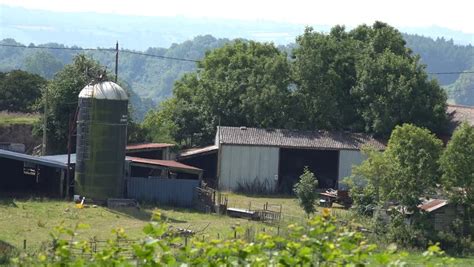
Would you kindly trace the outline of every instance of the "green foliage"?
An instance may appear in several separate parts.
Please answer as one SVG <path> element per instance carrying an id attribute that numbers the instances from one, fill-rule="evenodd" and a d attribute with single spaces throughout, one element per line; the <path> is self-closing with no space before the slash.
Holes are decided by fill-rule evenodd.
<path id="1" fill-rule="evenodd" d="M 361 165 L 354 168 L 353 176 L 349 180 L 352 196 L 356 205 L 356 210 L 362 214 L 370 214 L 375 209 L 375 229 L 378 233 L 383 234 L 390 240 L 401 244 L 422 247 L 426 246 L 430 240 L 437 240 L 436 234 L 433 234 L 433 219 L 428 218 L 427 214 L 421 213 L 418 207 L 421 198 L 432 197 L 436 192 L 437 187 L 441 180 L 439 161 L 442 151 L 442 142 L 426 129 L 409 124 L 404 124 L 401 126 L 397 126 L 392 133 L 386 150 L 382 152 L 366 149 L 367 158 Z"/>
<path id="2" fill-rule="evenodd" d="M 364 122 L 365 131 L 388 135 L 394 127 L 402 123 L 412 123 L 418 126 L 426 127 L 436 132 L 441 132 L 446 124 L 446 94 L 434 80 L 430 82 L 423 66 L 418 62 L 418 58 L 413 57 L 408 54 L 399 55 L 386 49 L 381 53 L 377 54 L 371 51 L 374 48 L 369 48 L 368 56 L 360 61 L 358 71 L 356 84 L 352 91 L 353 95 L 360 100 L 358 110 Z"/>
<path id="3" fill-rule="evenodd" d="M 48 134 L 47 149 L 48 153 L 64 153 L 67 149 L 67 141 L 70 117 L 73 117 L 77 109 L 78 97 L 80 91 L 95 78 L 99 77 L 100 73 L 104 70 L 97 62 L 83 55 L 75 57 L 73 63 L 66 66 L 55 75 L 54 79 L 49 82 L 45 94 L 43 94 L 43 103 L 47 100 L 48 114 L 48 121 L 47 128 Z"/>
<path id="4" fill-rule="evenodd" d="M 176 141 L 184 145 L 199 145 L 208 143 L 214 136 L 216 127 L 221 120 L 224 125 L 237 126 L 244 125 L 258 127 L 282 127 L 287 123 L 289 90 L 289 66 L 285 54 L 281 53 L 274 45 L 270 44 L 237 40 L 207 54 L 199 64 L 198 72 L 185 75 L 175 84 L 174 97 L 167 101 L 159 109 L 148 116 L 148 121 L 156 121 L 155 125 L 163 127 L 163 129 L 155 130 L 163 134 L 171 134 Z M 158 117 L 154 119 L 150 117 Z"/>
<path id="5" fill-rule="evenodd" d="M 160 104 L 160 109 L 150 111 L 146 116 L 141 126 L 145 130 L 146 138 L 150 141 L 154 142 L 171 143 L 175 143 L 174 136 L 176 135 L 177 127 L 173 120 L 174 117 L 173 108 L 175 105 L 175 99 L 171 99 L 165 101 Z"/>
<path id="6" fill-rule="evenodd" d="M 446 95 L 435 81 L 429 81 L 425 68 L 406 46 L 402 36 L 396 29 L 377 21 L 372 27 L 362 25 L 348 32 L 342 26 L 335 26 L 328 35 L 315 32 L 308 27 L 304 34 L 296 39 L 298 46 L 294 51 L 293 74 L 297 88 L 295 92 L 300 108 L 296 114 L 292 113 L 303 126 L 299 128 L 349 130 L 362 131 L 387 136 L 396 125 L 409 122 L 438 132 L 442 130 L 446 122 Z"/>
<path id="7" fill-rule="evenodd" d="M 456 129 L 441 158 L 440 163 L 443 174 L 442 179 L 444 185 L 449 195 L 450 202 L 458 206 L 463 210 L 458 215 L 462 223 L 462 227 L 453 227 L 456 228 L 461 228 L 460 231 L 452 230 L 464 236 L 468 235 L 471 240 L 473 238 L 474 228 L 474 169 L 473 165 L 474 157 L 474 127 L 465 122 Z"/>
<path id="8" fill-rule="evenodd" d="M 305 167 L 303 173 L 300 177 L 300 179 L 294 186 L 293 190 L 298 199 L 300 205 L 308 216 L 316 211 L 315 205 L 319 195 L 316 191 L 318 182 L 314 174 L 310 171 L 308 167 Z"/>
<path id="9" fill-rule="evenodd" d="M 429 130 L 409 124 L 405 124 L 395 128 L 391 136 L 386 150 L 384 154 L 389 165 L 389 170 L 384 182 L 386 199 L 391 199 L 399 201 L 401 205 L 405 206 L 411 211 L 417 212 L 416 206 L 420 203 L 419 197 L 429 196 L 433 191 L 436 185 L 440 180 L 439 166 L 438 161 L 441 155 L 442 149 L 442 142 L 433 135 Z"/>
<path id="10" fill-rule="evenodd" d="M 63 67 L 63 63 L 56 58 L 52 53 L 45 51 L 40 50 L 29 56 L 25 60 L 25 69 L 29 72 L 39 75 L 47 79 L 52 79 L 55 73 L 57 73 Z"/>
<path id="11" fill-rule="evenodd" d="M 472 164 L 474 161 L 474 128 L 465 122 L 457 128 L 447 146 L 440 160 L 440 164 L 443 172 L 443 183 L 447 188 L 450 193 L 450 200 L 454 203 L 461 204 L 474 205 L 474 165 Z"/>
<path id="12" fill-rule="evenodd" d="M 468 105 L 470 106 L 474 105 L 474 76 L 472 72 L 474 72 L 474 62 L 473 65 L 470 69 L 466 70 L 471 72 L 469 73 L 465 73 L 460 75 L 458 79 L 452 84 L 447 87 L 447 92 L 451 99 L 455 101 L 456 104 L 464 105 Z M 472 58 L 474 58 L 474 50 L 472 53 Z"/>
<path id="13" fill-rule="evenodd" d="M 293 76 L 297 86 L 296 97 L 301 108 L 298 115 L 302 118 L 294 119 L 302 124 L 298 128 L 307 128 L 336 129 L 356 127 L 358 117 L 355 111 L 355 99 L 351 98 L 350 91 L 355 84 L 356 72 L 355 66 L 358 57 L 357 44 L 341 26 L 335 26 L 328 35 L 314 32 L 312 28 L 307 28 L 304 33 L 296 39 L 297 46 L 293 52 Z"/>
<path id="14" fill-rule="evenodd" d="M 256 266 L 305 266 L 309 265 L 328 266 L 403 265 L 403 255 L 390 251 L 376 251 L 376 246 L 367 242 L 366 238 L 359 232 L 355 232 L 346 227 L 338 225 L 333 217 L 329 216 L 329 211 L 325 210 L 322 216 L 314 217 L 308 221 L 306 227 L 295 225 L 289 225 L 289 232 L 287 236 L 273 236 L 263 233 L 258 235 L 254 242 L 249 243 L 243 239 L 227 238 L 220 240 L 211 240 L 205 241 L 195 238 L 186 243 L 167 224 L 160 221 L 159 212 L 155 216 L 155 220 L 144 227 L 143 232 L 145 237 L 129 247 L 121 247 L 118 242 L 127 238 L 123 230 L 119 228 L 113 232 L 114 237 L 107 242 L 103 248 L 98 251 L 94 252 L 89 242 L 78 240 L 79 229 L 86 226 L 78 224 L 75 229 L 68 229 L 60 226 L 55 229 L 51 236 L 53 240 L 52 247 L 35 255 L 22 254 L 11 263 L 17 266 L 30 266 L 34 265 L 55 266 L 177 266 L 185 265 L 202 266 L 228 266 L 233 265 Z M 443 263 L 449 263 L 438 246 L 434 245 L 429 248 L 424 257 L 422 264 L 430 266 L 441 259 Z M 237 229 L 238 233 L 243 229 Z"/>
<path id="15" fill-rule="evenodd" d="M 0 111 L 19 112 L 32 112 L 37 110 L 35 105 L 38 101 L 41 95 L 41 91 L 46 85 L 47 81 L 38 75 L 19 70 L 15 70 L 5 73 L 0 72 Z"/>
<path id="16" fill-rule="evenodd" d="M 447 41 L 445 38 L 438 38 L 434 39 L 418 35 L 406 34 L 402 34 L 409 48 L 413 50 L 414 53 L 420 55 L 421 61 L 423 64 L 427 65 L 427 71 L 431 73 L 451 71 L 449 70 L 457 71 L 468 70 L 474 63 L 474 47 L 471 45 L 459 45 L 454 43 L 452 39 Z M 448 85 L 454 82 L 459 78 L 460 74 L 454 74 L 450 75 L 431 75 L 435 78 L 443 85 Z M 474 86 L 473 82 L 470 86 Z"/>
<path id="17" fill-rule="evenodd" d="M 352 176 L 345 179 L 345 183 L 351 188 L 351 195 L 358 213 L 366 215 L 372 215 L 373 211 L 381 202 L 381 197 L 385 192 L 383 191 L 385 188 L 383 179 L 388 175 L 390 166 L 388 163 L 386 158 L 382 152 L 369 147 L 364 147 L 362 151 L 367 158 L 359 165 L 353 167 Z"/>

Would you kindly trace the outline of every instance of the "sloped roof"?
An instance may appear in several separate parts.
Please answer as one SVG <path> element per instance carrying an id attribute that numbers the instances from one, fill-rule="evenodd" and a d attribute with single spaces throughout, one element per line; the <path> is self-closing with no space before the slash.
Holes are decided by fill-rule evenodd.
<path id="1" fill-rule="evenodd" d="M 181 163 L 176 161 L 168 160 L 163 160 L 149 159 L 143 158 L 126 156 L 126 161 L 129 161 L 133 163 L 142 164 L 152 166 L 158 166 L 170 168 L 170 169 L 175 170 L 194 173 L 202 173 L 203 170 L 192 166 Z"/>
<path id="2" fill-rule="evenodd" d="M 385 145 L 381 142 L 370 136 L 365 134 L 342 132 L 314 131 L 301 131 L 282 129 L 267 129 L 239 127 L 218 127 L 217 137 L 221 144 L 244 145 L 276 146 L 280 147 L 297 148 L 327 149 L 330 150 L 360 150 L 365 144 L 381 150 L 385 149 Z"/>
<path id="3" fill-rule="evenodd" d="M 456 128 L 458 126 L 463 122 L 467 122 L 469 125 L 474 126 L 474 107 L 457 105 L 448 105 L 447 107 L 447 111 L 448 117 L 450 121 L 449 126 L 449 132 L 452 133 Z"/>
<path id="4" fill-rule="evenodd" d="M 196 171 L 202 171 L 201 169 L 174 161 L 170 160 L 160 160 L 126 156 L 125 160 L 133 162 L 147 165 L 151 165 L 167 167 L 171 168 L 187 170 Z M 59 155 L 53 155 L 38 157 L 39 159 L 48 160 L 54 162 L 61 163 L 67 165 L 67 154 L 61 154 Z M 76 161 L 76 154 L 71 154 L 70 163 L 75 165 Z"/>
<path id="5" fill-rule="evenodd" d="M 426 212 L 431 212 L 438 209 L 443 207 L 447 205 L 448 203 L 448 201 L 443 199 L 429 199 L 417 207 L 420 209 Z"/>
<path id="6" fill-rule="evenodd" d="M 63 169 L 67 169 L 67 164 L 64 163 L 59 161 L 48 158 L 39 157 L 10 151 L 6 150 L 0 149 L 0 158 L 7 158 L 24 162 L 27 162 L 40 165 L 57 168 Z"/>
<path id="7" fill-rule="evenodd" d="M 178 158 L 184 158 L 191 157 L 196 155 L 200 155 L 212 153 L 217 151 L 218 150 L 218 146 L 214 145 L 205 147 L 198 148 L 194 148 L 182 151 L 178 156 Z"/>
<path id="8" fill-rule="evenodd" d="M 165 148 L 174 146 L 174 144 L 162 143 L 144 143 L 140 144 L 130 144 L 126 146 L 126 151 L 128 152 L 132 152 L 140 150 L 152 150 Z"/>

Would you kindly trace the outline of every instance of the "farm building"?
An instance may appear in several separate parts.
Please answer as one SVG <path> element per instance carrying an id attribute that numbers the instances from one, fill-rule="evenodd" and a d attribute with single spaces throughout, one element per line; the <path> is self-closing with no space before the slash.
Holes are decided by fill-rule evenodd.
<path id="1" fill-rule="evenodd" d="M 67 164 L 50 159 L 37 157 L 21 153 L 0 149 L 0 167 L 1 171 L 0 180 L 0 195 L 24 196 L 33 195 L 52 197 L 61 197 L 65 196 L 66 184 L 66 177 Z"/>
<path id="2" fill-rule="evenodd" d="M 435 231 L 440 231 L 446 229 L 452 224 L 453 220 L 456 216 L 457 211 L 455 205 L 451 204 L 446 200 L 442 199 L 427 199 L 417 207 L 423 212 L 428 213 L 429 218 L 433 225 Z"/>
<path id="3" fill-rule="evenodd" d="M 213 188 L 217 188 L 217 163 L 218 145 L 208 146 L 209 147 L 191 149 L 183 151 L 177 156 L 177 160 L 185 164 L 197 167 L 203 170 L 203 179 L 205 183 L 209 186 Z"/>
<path id="4" fill-rule="evenodd" d="M 183 206 L 191 206 L 195 192 L 195 188 L 200 185 L 203 171 L 201 169 L 171 160 L 150 159 L 137 157 L 126 156 L 125 163 L 125 171 L 122 193 L 121 197 L 131 198 L 139 200 L 153 201 L 165 204 Z M 45 159 L 67 165 L 67 155 L 53 155 L 40 157 L 41 159 Z M 71 167 L 74 168 L 76 163 L 76 154 L 71 154 Z"/>
<path id="5" fill-rule="evenodd" d="M 341 132 L 313 131 L 301 131 L 278 129 L 264 129 L 241 127 L 218 127 L 215 140 L 215 145 L 197 150 L 186 151 L 178 155 L 178 160 L 205 170 L 205 174 L 210 175 L 215 173 L 215 177 L 204 176 L 205 181 L 213 181 L 220 190 L 229 190 L 233 191 L 261 187 L 268 191 L 289 192 L 302 173 L 306 165 L 317 176 L 320 188 L 338 188 L 339 180 L 350 175 L 353 166 L 361 163 L 364 158 L 360 150 L 365 144 L 381 150 L 385 148 L 384 144 L 367 135 L 361 134 Z"/>
<path id="6" fill-rule="evenodd" d="M 168 160 L 172 159 L 173 155 L 170 149 L 176 145 L 165 143 L 142 143 L 140 144 L 130 144 L 126 146 L 126 156 L 145 158 L 152 159 L 164 160 Z"/>

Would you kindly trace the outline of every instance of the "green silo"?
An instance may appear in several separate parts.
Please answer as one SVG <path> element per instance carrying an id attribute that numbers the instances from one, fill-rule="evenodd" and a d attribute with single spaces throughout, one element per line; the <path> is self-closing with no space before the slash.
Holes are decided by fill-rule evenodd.
<path id="1" fill-rule="evenodd" d="M 76 169 L 75 170 L 75 193 L 96 200 L 104 200 L 108 198 L 112 198 L 121 197 L 123 192 L 123 184 L 124 166 L 127 132 L 127 122 L 128 100 L 127 93 L 118 85 L 109 81 L 88 84 L 79 94 L 79 110 L 77 124 Z"/>

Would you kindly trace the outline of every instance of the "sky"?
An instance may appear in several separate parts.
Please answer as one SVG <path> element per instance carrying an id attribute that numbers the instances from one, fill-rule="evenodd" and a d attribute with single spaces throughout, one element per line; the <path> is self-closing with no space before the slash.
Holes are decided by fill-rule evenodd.
<path id="1" fill-rule="evenodd" d="M 73 0 L 0 0 L 0 4 L 25 8 L 64 12 L 90 12 L 145 16 L 181 16 L 195 18 L 223 18 L 255 21 L 259 20 L 285 22 L 312 25 L 327 25 L 344 24 L 348 26 L 354 26 L 364 23 L 370 24 L 377 20 L 383 21 L 397 27 L 421 27 L 438 26 L 468 33 L 474 34 L 474 1 L 470 0 L 392 0 L 388 1 L 380 0 L 328 0 L 324 1 L 316 0 L 270 0 L 168 0 L 164 1 L 156 0 Z"/>

